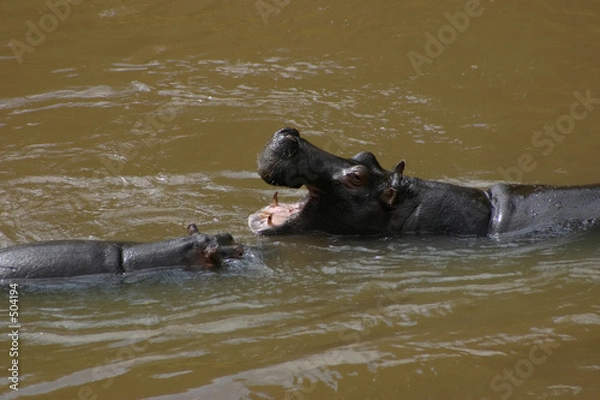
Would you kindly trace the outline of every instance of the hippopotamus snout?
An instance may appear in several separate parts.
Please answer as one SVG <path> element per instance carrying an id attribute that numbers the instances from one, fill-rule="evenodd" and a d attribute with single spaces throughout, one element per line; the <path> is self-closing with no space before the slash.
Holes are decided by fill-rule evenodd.
<path id="1" fill-rule="evenodd" d="M 198 246 L 199 258 L 202 265 L 209 267 L 216 267 L 222 265 L 224 261 L 234 258 L 240 258 L 244 253 L 244 246 L 235 244 L 235 241 L 230 233 L 219 233 L 213 236 L 204 235 L 198 231 L 198 228 L 194 223 L 187 226 L 187 231 L 190 237 L 196 237 L 198 241 Z"/>
<path id="2" fill-rule="evenodd" d="M 259 155 L 262 158 L 270 159 L 272 157 L 278 157 L 275 161 L 279 162 L 283 159 L 288 159 L 293 157 L 299 148 L 299 143 L 300 133 L 295 129 L 286 127 L 274 133 L 270 141 L 265 146 L 264 154 Z"/>
<path id="3" fill-rule="evenodd" d="M 240 258 L 244 252 L 243 246 L 235 244 L 235 240 L 230 233 L 220 233 L 213 236 L 204 235 L 200 232 L 195 224 L 191 224 L 187 226 L 187 231 L 190 236 L 196 239 L 197 243 L 197 257 L 201 265 L 208 267 L 217 267 L 222 265 L 224 261 L 235 258 Z"/>
<path id="4" fill-rule="evenodd" d="M 231 259 L 242 258 L 244 251 L 243 246 L 239 245 L 233 245 L 225 246 L 213 243 L 207 246 L 202 252 L 203 256 L 202 265 L 208 267 L 217 267 L 222 265 L 226 261 Z"/>
<path id="5" fill-rule="evenodd" d="M 301 150 L 300 134 L 296 129 L 290 128 L 284 128 L 276 132 L 260 154 L 258 160 L 258 173 L 267 183 L 280 186 L 287 186 L 297 188 L 301 187 L 304 183 L 301 178 L 303 165 L 295 163 Z M 299 157 L 300 161 L 304 161 L 305 157 Z M 290 167 L 295 164 L 295 169 Z"/>
<path id="6" fill-rule="evenodd" d="M 271 140 L 271 145 L 274 147 L 281 146 L 278 150 L 293 150 L 298 148 L 298 146 L 300 135 L 299 131 L 293 128 L 288 127 L 284 127 L 278 131 L 274 134 Z"/>

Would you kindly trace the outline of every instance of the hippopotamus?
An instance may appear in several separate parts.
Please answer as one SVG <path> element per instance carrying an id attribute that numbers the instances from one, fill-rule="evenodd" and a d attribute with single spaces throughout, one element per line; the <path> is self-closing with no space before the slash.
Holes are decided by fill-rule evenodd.
<path id="1" fill-rule="evenodd" d="M 96 274 L 121 274 L 159 268 L 218 268 L 226 259 L 242 257 L 244 247 L 235 244 L 233 237 L 226 232 L 212 236 L 200 233 L 195 224 L 191 224 L 186 228 L 189 236 L 148 243 L 122 242 L 114 242 L 95 240 L 66 240 L 46 241 L 9 247 L 0 250 L 0 279 L 23 279 L 69 277 Z"/>
<path id="2" fill-rule="evenodd" d="M 486 189 L 457 185 L 438 181 L 424 180 L 404 175 L 405 161 L 399 161 L 392 170 L 383 169 L 372 152 L 361 152 L 351 158 L 343 158 L 320 149 L 301 137 L 297 129 L 283 128 L 274 134 L 258 157 L 258 173 L 264 181 L 272 185 L 299 188 L 304 185 L 308 190 L 306 197 L 295 204 L 279 203 L 276 192 L 272 204 L 249 216 L 248 223 L 253 232 L 265 235 L 319 231 L 332 234 L 355 235 L 396 234 L 442 234 L 476 236 L 494 236 L 513 232 L 528 233 L 559 229 L 598 226 L 600 218 L 600 185 L 576 186 L 554 186 L 498 183 Z"/>

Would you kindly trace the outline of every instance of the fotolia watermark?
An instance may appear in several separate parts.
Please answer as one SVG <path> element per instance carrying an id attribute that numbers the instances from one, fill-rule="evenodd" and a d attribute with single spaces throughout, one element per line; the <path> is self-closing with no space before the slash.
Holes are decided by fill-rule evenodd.
<path id="1" fill-rule="evenodd" d="M 506 368 L 499 374 L 495 375 L 490 381 L 490 389 L 498 394 L 502 400 L 508 400 L 513 394 L 515 389 L 523 385 L 524 381 L 531 377 L 534 373 L 537 366 L 544 364 L 548 359 L 560 345 L 555 342 L 544 342 L 546 343 L 537 344 L 531 347 L 527 357 L 522 358 L 517 361 L 512 368 Z M 480 400 L 491 400 L 486 397 Z"/>
<path id="2" fill-rule="evenodd" d="M 531 143 L 534 148 L 539 148 L 544 156 L 549 156 L 554 150 L 556 143 L 562 142 L 564 138 L 575 130 L 576 122 L 586 119 L 593 110 L 595 105 L 600 105 L 600 98 L 596 98 L 592 97 L 591 89 L 587 89 L 584 94 L 578 91 L 572 92 L 575 100 L 569 108 L 569 112 L 561 115 L 557 118 L 554 124 L 548 124 L 544 125 L 543 130 L 535 131 L 531 137 Z M 533 155 L 529 153 L 523 153 L 517 159 L 515 165 L 505 168 L 499 167 L 498 171 L 506 181 L 518 182 L 522 181 L 524 173 L 531 172 L 538 166 Z"/>
<path id="3" fill-rule="evenodd" d="M 8 45 L 11 48 L 16 59 L 20 65 L 23 61 L 23 55 L 26 53 L 31 53 L 46 41 L 47 35 L 53 33 L 58 27 L 60 22 L 64 22 L 72 13 L 72 6 L 81 5 L 85 0 L 49 0 L 45 2 L 48 11 L 42 14 L 37 23 L 31 20 L 27 20 L 25 24 L 27 28 L 25 35 L 25 41 L 15 39 L 11 39 Z"/>
<path id="4" fill-rule="evenodd" d="M 432 64 L 433 60 L 441 56 L 447 46 L 451 45 L 456 39 L 459 33 L 463 33 L 468 29 L 471 19 L 483 15 L 484 9 L 480 4 L 480 0 L 467 0 L 464 7 L 464 11 L 459 11 L 454 14 L 447 12 L 444 15 L 449 23 L 440 27 L 437 33 L 437 38 L 429 32 L 425 32 L 426 41 L 424 47 L 424 55 L 414 51 L 409 51 L 407 55 L 417 75 L 422 75 L 423 73 L 421 69 L 424 64 Z"/>

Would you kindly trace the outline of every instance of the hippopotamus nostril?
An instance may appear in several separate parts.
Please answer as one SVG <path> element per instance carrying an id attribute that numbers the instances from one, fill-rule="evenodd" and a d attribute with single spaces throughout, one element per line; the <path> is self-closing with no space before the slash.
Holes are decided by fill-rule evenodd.
<path id="1" fill-rule="evenodd" d="M 203 264 L 207 267 L 217 267 L 221 266 L 222 256 L 219 250 L 219 246 L 216 244 L 211 244 L 205 248 L 203 254 L 204 260 Z"/>
<path id="2" fill-rule="evenodd" d="M 295 144 L 299 143 L 298 142 L 298 138 L 296 136 L 290 135 L 289 134 L 283 137 L 288 140 L 289 140 Z"/>
<path id="3" fill-rule="evenodd" d="M 232 253 L 230 257 L 235 258 L 240 258 L 243 256 L 244 252 L 244 247 L 240 245 L 237 245 L 233 247 L 233 249 Z"/>
<path id="4" fill-rule="evenodd" d="M 289 127 L 285 127 L 281 129 L 276 133 L 283 135 L 289 135 L 298 138 L 300 137 L 299 131 L 294 128 Z"/>

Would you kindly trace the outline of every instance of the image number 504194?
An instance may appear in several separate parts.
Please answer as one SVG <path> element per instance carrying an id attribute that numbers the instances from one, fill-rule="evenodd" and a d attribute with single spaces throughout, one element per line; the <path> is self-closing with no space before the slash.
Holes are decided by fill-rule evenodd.
<path id="1" fill-rule="evenodd" d="M 9 315 L 11 324 L 18 324 L 18 312 L 19 308 L 18 303 L 18 284 L 13 283 L 8 286 L 10 287 L 9 294 Z"/>

